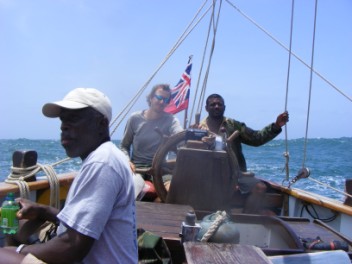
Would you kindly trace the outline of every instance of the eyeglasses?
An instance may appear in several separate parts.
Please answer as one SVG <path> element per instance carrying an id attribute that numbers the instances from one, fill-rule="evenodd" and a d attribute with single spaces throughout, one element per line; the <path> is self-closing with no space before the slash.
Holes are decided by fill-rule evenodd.
<path id="1" fill-rule="evenodd" d="M 164 97 L 160 95 L 154 94 L 154 97 L 158 100 L 160 101 L 161 100 L 164 102 L 162 103 L 169 104 L 170 102 L 170 98 L 164 98 Z"/>

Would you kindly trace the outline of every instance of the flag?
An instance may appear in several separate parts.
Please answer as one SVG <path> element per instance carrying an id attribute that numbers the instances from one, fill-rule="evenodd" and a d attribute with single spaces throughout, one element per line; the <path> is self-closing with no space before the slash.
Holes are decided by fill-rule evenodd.
<path id="1" fill-rule="evenodd" d="M 175 114 L 183 110 L 188 108 L 189 99 L 190 93 L 191 77 L 192 61 L 191 56 L 188 63 L 188 64 L 186 68 L 179 81 L 175 87 L 171 89 L 171 100 L 169 104 L 164 110 L 166 112 L 173 114 Z"/>

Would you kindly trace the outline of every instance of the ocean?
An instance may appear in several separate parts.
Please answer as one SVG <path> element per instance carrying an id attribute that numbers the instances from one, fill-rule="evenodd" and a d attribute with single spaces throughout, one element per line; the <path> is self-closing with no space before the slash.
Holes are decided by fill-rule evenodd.
<path id="1" fill-rule="evenodd" d="M 304 139 L 292 139 L 287 142 L 289 157 L 289 163 L 290 179 L 297 175 L 298 171 L 304 166 L 310 169 L 310 177 L 316 180 L 303 179 L 296 182 L 292 187 L 299 188 L 333 198 L 342 201 L 344 200 L 344 195 L 330 188 L 329 186 L 344 192 L 345 179 L 352 178 L 352 137 L 342 137 L 344 138 L 326 139 L 307 139 L 306 155 L 304 155 Z M 248 170 L 254 172 L 256 176 L 281 184 L 287 184 L 286 178 L 284 153 L 286 149 L 286 142 L 283 140 L 274 140 L 260 147 L 250 147 L 245 145 L 243 150 L 247 161 Z M 36 150 L 38 154 L 38 164 L 52 164 L 66 158 L 65 152 L 61 146 L 59 140 L 41 140 L 17 139 L 15 140 L 0 140 L 1 153 L 0 156 L 0 180 L 4 181 L 11 171 L 12 157 L 13 152 L 17 150 Z M 56 166 L 54 168 L 57 173 L 62 173 L 77 170 L 81 164 L 81 160 L 77 158 Z M 114 141 L 116 145 L 120 141 Z M 304 162 L 304 156 L 307 156 Z"/>

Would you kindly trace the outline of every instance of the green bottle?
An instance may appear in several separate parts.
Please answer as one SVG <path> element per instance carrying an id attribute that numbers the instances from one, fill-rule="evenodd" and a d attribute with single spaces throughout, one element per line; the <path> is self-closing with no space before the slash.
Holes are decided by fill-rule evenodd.
<path id="1" fill-rule="evenodd" d="M 11 193 L 8 193 L 2 205 L 1 214 L 1 227 L 3 231 L 4 234 L 16 234 L 16 233 L 18 229 L 18 220 L 16 216 L 16 214 L 19 210 L 19 206 L 17 202 L 15 201 L 14 197 L 14 193 L 10 192 Z"/>

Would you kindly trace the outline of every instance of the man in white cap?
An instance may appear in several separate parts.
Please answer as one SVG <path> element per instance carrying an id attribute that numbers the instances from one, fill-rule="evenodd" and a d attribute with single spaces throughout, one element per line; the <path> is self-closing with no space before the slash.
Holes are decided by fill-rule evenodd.
<path id="1" fill-rule="evenodd" d="M 42 110 L 44 115 L 48 117 L 59 117 L 61 121 L 61 143 L 69 157 L 81 157 L 82 165 L 70 188 L 64 208 L 60 212 L 56 209 L 45 205 L 40 205 L 24 199 L 17 199 L 22 207 L 16 216 L 20 219 L 28 219 L 33 222 L 41 222 L 48 221 L 61 223 L 58 228 L 57 236 L 45 243 L 27 245 L 25 241 L 18 241 L 19 247 L 7 247 L 0 249 L 0 263 L 124 263 L 138 263 L 138 251 L 136 241 L 136 232 L 135 213 L 134 190 L 131 171 L 128 160 L 124 154 L 110 141 L 109 128 L 112 113 L 110 100 L 101 92 L 92 88 L 77 88 L 72 91 L 61 101 L 45 104 Z M 21 231 L 13 239 L 19 239 Z"/>

